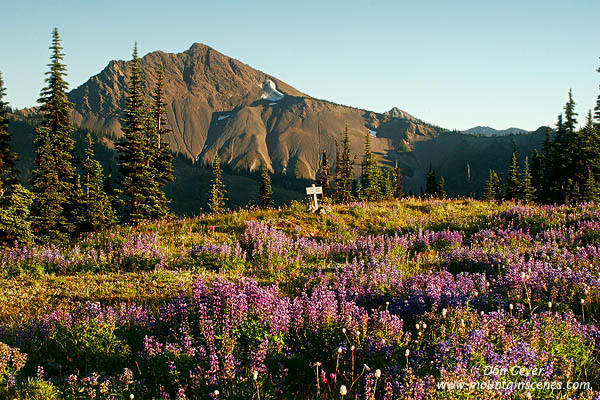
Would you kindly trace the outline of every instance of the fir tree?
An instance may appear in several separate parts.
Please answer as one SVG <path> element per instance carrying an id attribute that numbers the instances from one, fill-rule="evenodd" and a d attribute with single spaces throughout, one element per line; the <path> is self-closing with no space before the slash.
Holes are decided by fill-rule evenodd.
<path id="1" fill-rule="evenodd" d="M 498 176 L 494 170 L 490 170 L 489 173 L 488 178 L 486 182 L 484 191 L 484 195 L 483 199 L 487 201 L 491 201 L 496 199 L 496 190 L 498 183 Z"/>
<path id="2" fill-rule="evenodd" d="M 370 140 L 371 134 L 367 131 L 365 134 L 365 151 L 361 165 L 362 167 L 361 182 L 365 198 L 370 201 L 376 201 L 381 199 L 382 195 L 382 179 L 381 172 L 377 164 L 377 161 L 372 152 Z"/>
<path id="3" fill-rule="evenodd" d="M 7 115 L 8 109 L 8 104 L 3 101 L 5 94 L 5 90 L 1 72 L 0 74 L 0 199 L 2 199 L 0 203 L 4 203 L 3 199 L 8 199 L 11 197 L 12 187 L 18 183 L 18 172 L 15 167 L 15 163 L 17 159 L 17 155 L 10 150 L 11 137 L 8 128 L 9 120 Z"/>
<path id="4" fill-rule="evenodd" d="M 597 98 L 596 103 L 594 110 L 594 115 L 595 125 L 597 129 L 600 129 L 600 93 Z M 600 66 L 596 71 L 600 73 Z"/>
<path id="5" fill-rule="evenodd" d="M 353 172 L 353 160 L 351 156 L 349 134 L 348 129 L 348 125 L 346 124 L 343 134 L 342 150 L 338 154 L 336 165 L 336 177 L 334 189 L 336 202 L 341 203 L 348 203 L 352 198 Z"/>
<path id="6" fill-rule="evenodd" d="M 212 178 L 209 190 L 209 195 L 208 204 L 209 210 L 213 213 L 222 213 L 225 211 L 226 191 L 224 183 L 222 181 L 222 171 L 220 165 L 220 159 L 217 152 L 215 155 L 213 163 Z"/>
<path id="7" fill-rule="evenodd" d="M 362 186 L 361 181 L 360 179 L 357 179 L 353 180 L 353 187 L 352 192 L 355 199 L 361 201 L 365 200 L 365 196 L 363 187 Z"/>
<path id="8" fill-rule="evenodd" d="M 567 180 L 568 174 L 565 173 L 568 167 L 567 152 L 568 132 L 563 121 L 563 117 L 561 113 L 558 117 L 556 127 L 556 134 L 554 140 L 552 141 L 550 166 L 546 180 L 547 184 L 548 200 L 551 202 L 565 202 L 566 196 L 568 196 L 567 191 L 568 184 Z"/>
<path id="9" fill-rule="evenodd" d="M 164 218 L 169 216 L 168 200 L 162 188 L 166 184 L 175 180 L 173 173 L 173 156 L 168 143 L 165 139 L 167 134 L 171 132 L 166 114 L 166 104 L 164 96 L 164 78 L 163 67 L 159 66 L 157 82 L 153 96 L 152 114 L 153 126 L 149 131 L 153 139 L 149 144 L 155 149 L 150 152 L 154 154 L 152 165 L 158 192 L 156 196 L 157 205 L 154 217 L 158 218 Z"/>
<path id="10" fill-rule="evenodd" d="M 36 159 L 31 182 L 34 194 L 33 221 L 35 231 L 44 239 L 55 242 L 65 240 L 69 234 L 73 232 L 75 228 L 74 214 L 75 202 L 73 198 L 74 191 L 75 169 L 73 162 L 73 154 L 74 142 L 71 137 L 73 130 L 70 120 L 72 105 L 67 99 L 66 92 L 68 86 L 64 78 L 66 67 L 61 63 L 64 56 L 62 49 L 58 32 L 56 27 L 53 31 L 53 39 L 50 48 L 52 53 L 46 80 L 47 86 L 42 89 L 39 101 L 41 105 L 40 110 L 44 116 L 43 122 L 37 130 L 35 142 L 37 148 Z"/>
<path id="11" fill-rule="evenodd" d="M 600 175 L 600 134 L 597 127 L 593 123 L 591 111 L 588 111 L 586 125 L 577 132 L 575 144 L 574 159 L 572 163 L 571 174 L 574 180 L 579 183 L 582 188 L 584 183 L 588 178 L 588 171 L 591 172 L 595 181 Z"/>
<path id="12" fill-rule="evenodd" d="M 568 133 L 572 135 L 575 131 L 577 122 L 575 108 L 576 103 L 574 101 L 571 88 L 568 93 L 568 100 L 564 108 L 565 114 L 564 112 L 565 118 L 565 127 Z"/>
<path id="13" fill-rule="evenodd" d="M 137 43 L 134 48 L 128 93 L 126 99 L 126 107 L 123 121 L 123 139 L 116 145 L 119 152 L 118 161 L 118 167 L 121 174 L 121 181 L 122 193 L 126 197 L 127 213 L 127 220 L 135 224 L 153 217 L 156 213 L 158 204 L 155 197 L 158 193 L 156 180 L 150 164 L 152 152 L 148 153 L 149 147 L 148 133 L 149 120 L 143 93 L 144 86 L 138 61 Z"/>
<path id="14" fill-rule="evenodd" d="M 553 141 L 551 137 L 551 132 L 550 128 L 546 128 L 545 137 L 542 148 L 541 160 L 542 164 L 541 169 L 541 189 L 538 193 L 538 198 L 540 202 L 548 203 L 552 201 L 553 194 L 552 193 L 552 187 L 554 183 L 551 176 L 554 171 L 554 162 Z"/>
<path id="15" fill-rule="evenodd" d="M 441 176 L 438 184 L 437 193 L 438 196 L 443 199 L 446 198 L 445 184 L 445 180 L 443 176 Z"/>
<path id="16" fill-rule="evenodd" d="M 271 180 L 268 169 L 266 163 L 262 163 L 261 179 L 258 196 L 259 204 L 260 207 L 265 208 L 271 207 L 273 203 L 272 195 Z"/>
<path id="17" fill-rule="evenodd" d="M 10 195 L 6 200 L 4 205 L 0 209 L 0 242 L 6 244 L 13 244 L 17 242 L 20 244 L 27 244 L 33 241 L 33 237 L 30 219 L 30 211 L 33 200 L 33 194 L 19 184 L 15 184 L 12 188 Z"/>
<path id="18" fill-rule="evenodd" d="M 513 143 L 513 149 L 510 166 L 509 165 L 508 173 L 506 193 L 506 197 L 511 200 L 516 200 L 520 199 L 520 191 L 519 172 L 518 161 L 516 147 Z"/>
<path id="19" fill-rule="evenodd" d="M 531 184 L 535 192 L 535 196 L 534 201 L 539 202 L 543 201 L 542 189 L 543 191 L 543 177 L 542 173 L 543 157 L 537 150 L 534 150 L 530 169 L 531 173 Z"/>
<path id="20" fill-rule="evenodd" d="M 404 196 L 402 180 L 402 177 L 400 169 L 398 168 L 397 161 L 394 170 L 394 197 L 399 199 L 403 197 Z"/>
<path id="21" fill-rule="evenodd" d="M 529 165 L 528 157 L 526 157 L 524 166 L 523 170 L 522 183 L 520 191 L 521 195 L 520 198 L 526 203 L 530 203 L 534 201 L 535 197 L 535 189 L 532 184 L 532 177 Z"/>
<path id="22" fill-rule="evenodd" d="M 432 167 L 432 164 L 430 163 L 428 171 L 426 177 L 426 181 L 425 194 L 429 196 L 433 196 L 437 195 L 437 191 L 438 187 L 437 178 L 435 172 Z"/>
<path id="23" fill-rule="evenodd" d="M 104 178 L 101 164 L 95 159 L 93 145 L 92 135 L 88 132 L 86 136 L 87 146 L 85 152 L 85 159 L 83 163 L 84 175 L 83 190 L 81 203 L 80 220 L 80 230 L 85 231 L 95 231 L 112 226 L 116 221 L 116 216 L 109 197 L 105 190 Z"/>
<path id="24" fill-rule="evenodd" d="M 594 176 L 590 169 L 588 169 L 587 176 L 583 186 L 583 190 L 582 194 L 581 199 L 586 202 L 598 202 L 600 193 L 600 189 Z"/>
<path id="25" fill-rule="evenodd" d="M 384 183 L 384 197 L 386 200 L 390 200 L 394 198 L 395 197 L 394 192 L 394 184 L 391 172 L 388 170 L 386 173 Z"/>
<path id="26" fill-rule="evenodd" d="M 323 192 L 322 196 L 325 197 L 328 195 L 329 189 L 329 171 L 330 167 L 328 161 L 327 155 L 327 151 L 323 151 L 322 156 L 321 162 L 321 166 L 318 171 L 316 178 L 316 182 L 315 182 L 317 186 L 321 186 Z"/>

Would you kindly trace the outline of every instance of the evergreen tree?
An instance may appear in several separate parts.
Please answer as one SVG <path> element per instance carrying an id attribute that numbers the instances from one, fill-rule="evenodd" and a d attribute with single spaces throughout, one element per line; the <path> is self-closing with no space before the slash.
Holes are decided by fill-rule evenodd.
<path id="1" fill-rule="evenodd" d="M 441 198 L 443 199 L 446 198 L 445 184 L 445 180 L 443 176 L 441 176 L 438 184 L 437 195 Z"/>
<path id="2" fill-rule="evenodd" d="M 500 177 L 495 170 L 490 170 L 487 182 L 486 183 L 484 194 L 484 199 L 489 201 L 494 200 L 501 202 L 503 195 L 502 185 Z"/>
<path id="3" fill-rule="evenodd" d="M 154 215 L 155 218 L 164 218 L 169 216 L 168 200 L 162 188 L 166 184 L 175 180 L 173 173 L 173 156 L 168 143 L 165 139 L 167 134 L 171 132 L 166 114 L 166 104 L 164 96 L 164 76 L 162 64 L 158 70 L 158 76 L 157 83 L 153 96 L 152 115 L 153 125 L 149 132 L 151 138 L 150 144 L 154 149 L 149 153 L 153 153 L 152 165 L 158 193 L 157 191 L 156 198 L 157 205 Z"/>
<path id="4" fill-rule="evenodd" d="M 516 147 L 513 143 L 513 149 L 511 161 L 508 171 L 507 185 L 506 192 L 506 197 L 511 200 L 516 200 L 520 199 L 520 191 L 519 172 L 518 161 Z"/>
<path id="5" fill-rule="evenodd" d="M 5 94 L 5 90 L 1 72 L 0 75 L 0 199 L 2 199 L 0 203 L 4 204 L 4 200 L 10 198 L 13 186 L 18 183 L 18 172 L 15 167 L 15 163 L 17 159 L 17 155 L 10 150 L 11 137 L 8 128 L 9 120 L 7 115 L 8 111 L 8 104 L 3 101 Z"/>
<path id="6" fill-rule="evenodd" d="M 220 158 L 216 152 L 213 163 L 212 178 L 209 190 L 209 195 L 208 204 L 209 210 L 213 213 L 222 213 L 225 211 L 226 191 L 224 183 L 222 181 L 222 171 L 220 165 Z"/>
<path id="7" fill-rule="evenodd" d="M 318 171 L 316 178 L 316 182 L 315 182 L 317 186 L 321 186 L 323 192 L 322 196 L 325 197 L 328 195 L 329 189 L 329 171 L 330 167 L 328 161 L 327 155 L 327 151 L 323 151 L 322 156 L 321 162 L 321 166 Z"/>
<path id="8" fill-rule="evenodd" d="M 543 177 L 542 173 L 543 169 L 543 156 L 535 149 L 532 157 L 531 170 L 531 184 L 535 192 L 535 196 L 534 200 L 537 202 L 543 202 L 543 193 L 542 195 L 543 187 Z"/>
<path id="9" fill-rule="evenodd" d="M 571 175 L 576 182 L 578 182 L 580 187 L 583 187 L 584 182 L 588 180 L 588 171 L 591 172 L 595 181 L 600 175 L 600 133 L 597 128 L 593 123 L 591 111 L 588 111 L 586 125 L 576 133 L 575 148 L 573 153 L 574 159 L 572 163 Z"/>
<path id="10" fill-rule="evenodd" d="M 432 167 L 432 164 L 430 163 L 428 171 L 426 177 L 426 183 L 425 194 L 429 196 L 435 196 L 437 193 L 438 186 L 437 179 L 435 172 Z"/>
<path id="11" fill-rule="evenodd" d="M 13 244 L 17 242 L 21 244 L 25 244 L 30 243 L 33 239 L 30 218 L 29 218 L 31 206 L 33 202 L 33 194 L 19 184 L 15 184 L 12 188 L 10 195 L 6 200 L 4 205 L 0 209 L 0 242 L 6 244 Z"/>
<path id="12" fill-rule="evenodd" d="M 361 201 L 365 200 L 365 195 L 364 190 L 362 186 L 361 181 L 360 179 L 357 179 L 353 180 L 353 188 L 352 192 L 355 199 Z"/>
<path id="13" fill-rule="evenodd" d="M 600 94 L 599 94 L 596 101 L 596 105 L 594 109 L 594 115 L 595 125 L 597 129 L 600 129 Z M 596 71 L 600 73 L 600 66 Z"/>
<path id="14" fill-rule="evenodd" d="M 552 142 L 550 166 L 546 180 L 547 184 L 548 200 L 554 202 L 564 203 L 567 196 L 568 180 L 568 174 L 565 173 L 568 167 L 567 156 L 567 151 L 568 131 L 565 126 L 562 114 L 560 114 L 557 121 L 555 138 Z"/>
<path id="15" fill-rule="evenodd" d="M 41 105 L 40 109 L 44 117 L 42 124 L 37 130 L 35 142 L 37 148 L 35 164 L 31 179 L 32 189 L 34 193 L 33 218 L 34 229 L 42 238 L 53 242 L 65 240 L 75 229 L 74 210 L 76 205 L 73 198 L 74 192 L 75 168 L 73 164 L 73 154 L 74 142 L 71 137 L 73 130 L 70 120 L 72 105 L 67 99 L 66 92 L 68 86 L 64 78 L 66 67 L 61 63 L 64 56 L 62 49 L 58 32 L 56 27 L 53 31 L 53 39 L 50 48 L 52 53 L 46 80 L 47 86 L 42 89 L 39 101 Z"/>
<path id="16" fill-rule="evenodd" d="M 495 200 L 497 196 L 496 189 L 499 183 L 498 176 L 494 170 L 490 170 L 485 186 L 483 200 L 490 201 Z"/>
<path id="17" fill-rule="evenodd" d="M 384 197 L 386 200 L 390 200 L 394 198 L 394 184 L 391 172 L 388 170 L 386 173 L 384 183 Z"/>
<path id="18" fill-rule="evenodd" d="M 135 224 L 155 216 L 159 202 L 155 197 L 158 193 L 156 180 L 150 164 L 154 152 L 149 152 L 149 142 L 147 133 L 150 125 L 143 93 L 144 86 L 138 61 L 137 42 L 134 48 L 129 87 L 126 99 L 126 107 L 123 121 L 123 139 L 116 145 L 119 152 L 118 161 L 118 167 L 121 174 L 121 182 L 122 192 L 126 198 L 127 212 L 127 220 Z"/>
<path id="19" fill-rule="evenodd" d="M 341 203 L 348 203 L 352 198 L 353 172 L 353 160 L 351 156 L 349 134 L 348 129 L 348 125 L 346 124 L 343 134 L 342 150 L 338 154 L 336 165 L 336 177 L 334 189 L 336 202 Z"/>
<path id="20" fill-rule="evenodd" d="M 528 157 L 526 157 L 524 166 L 523 171 L 522 183 L 520 191 L 521 195 L 521 199 L 526 203 L 534 202 L 535 196 L 535 189 L 532 184 L 532 177 L 529 165 Z"/>
<path id="21" fill-rule="evenodd" d="M 546 128 L 545 135 L 545 139 L 543 143 L 541 158 L 541 191 L 538 192 L 539 201 L 544 202 L 550 202 L 552 194 L 551 192 L 551 188 L 553 184 L 551 176 L 554 168 L 553 157 L 554 157 L 553 150 L 553 142 L 551 136 L 551 132 L 550 128 Z"/>
<path id="22" fill-rule="evenodd" d="M 400 169 L 398 168 L 397 161 L 394 170 L 394 197 L 397 198 L 402 198 L 404 195 L 403 190 L 402 177 Z"/>
<path id="23" fill-rule="evenodd" d="M 575 108 L 576 103 L 574 101 L 571 88 L 568 93 L 568 100 L 564 108 L 565 114 L 564 112 L 565 118 L 565 128 L 568 133 L 572 135 L 575 131 L 577 122 Z"/>
<path id="24" fill-rule="evenodd" d="M 265 208 L 271 207 L 273 203 L 272 195 L 271 180 L 268 169 L 266 163 L 262 163 L 261 179 L 258 197 L 260 207 Z"/>
<path id="25" fill-rule="evenodd" d="M 596 180 L 592 172 L 588 169 L 587 176 L 583 186 L 583 191 L 581 197 L 582 201 L 589 202 L 598 202 L 600 195 L 600 189 Z"/>
<path id="26" fill-rule="evenodd" d="M 372 152 L 370 140 L 371 134 L 367 131 L 365 134 L 365 151 L 361 165 L 362 169 L 361 178 L 361 182 L 366 200 L 375 201 L 382 199 L 382 179 L 381 172 L 377 164 L 377 161 Z"/>
<path id="27" fill-rule="evenodd" d="M 87 146 L 85 152 L 85 159 L 83 163 L 83 167 L 84 173 L 83 177 L 84 181 L 83 183 L 84 189 L 81 195 L 80 230 L 85 231 L 94 231 L 112 226 L 116 221 L 116 216 L 109 197 L 104 189 L 105 186 L 103 172 L 101 164 L 94 158 L 93 142 L 91 134 L 88 132 L 86 136 Z"/>

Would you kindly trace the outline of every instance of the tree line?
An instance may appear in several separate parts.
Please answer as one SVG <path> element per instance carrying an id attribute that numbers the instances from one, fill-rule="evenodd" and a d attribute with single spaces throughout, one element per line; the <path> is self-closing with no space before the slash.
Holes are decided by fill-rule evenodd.
<path id="1" fill-rule="evenodd" d="M 581 202 L 598 202 L 600 198 L 600 93 L 593 111 L 589 109 L 583 127 L 577 128 L 578 120 L 572 90 L 569 90 L 567 102 L 558 116 L 555 131 L 547 130 L 541 151 L 535 150 L 532 155 L 525 158 L 523 167 L 519 167 L 517 149 L 513 147 L 512 157 L 506 173 L 505 184 L 500 174 L 490 169 L 484 192 L 484 199 L 500 201 L 505 199 L 546 204 L 565 204 Z"/>
<path id="2" fill-rule="evenodd" d="M 351 153 L 348 126 L 346 125 L 342 135 L 342 141 L 341 145 L 336 144 L 336 159 L 334 168 L 333 183 L 330 176 L 331 168 L 326 150 L 321 155 L 321 164 L 316 173 L 315 184 L 323 189 L 322 197 L 327 198 L 336 203 L 346 203 L 356 200 L 376 201 L 403 197 L 402 176 L 397 164 L 393 170 L 384 170 L 378 166 L 376 157 L 372 152 L 370 135 L 367 130 L 365 134 L 365 150 L 361 165 L 361 174 L 359 178 L 354 178 L 354 167 L 355 157 Z M 220 160 L 217 153 L 214 157 L 212 178 L 209 193 L 209 211 L 219 213 L 225 212 L 226 189 L 221 177 Z M 257 205 L 262 208 L 272 206 L 272 193 L 269 173 L 266 163 L 262 163 L 260 184 Z"/>
<path id="3" fill-rule="evenodd" d="M 64 54 L 57 28 L 52 31 L 51 54 L 45 81 L 39 100 L 39 110 L 43 117 L 34 140 L 36 151 L 30 186 L 31 190 L 25 189 L 19 181 L 15 163 L 17 156 L 10 149 L 11 138 L 8 129 L 8 106 L 3 100 L 5 88 L 0 74 L 0 202 L 2 206 L 0 214 L 0 242 L 28 242 L 34 239 L 58 244 L 77 234 L 107 228 L 121 221 L 135 224 L 144 220 L 170 217 L 168 201 L 163 189 L 164 185 L 174 180 L 172 163 L 173 157 L 168 144 L 163 138 L 170 131 L 166 116 L 164 93 L 164 79 L 162 69 L 158 69 L 158 81 L 150 96 L 147 95 L 138 61 L 136 44 L 133 53 L 133 59 L 130 63 L 131 73 L 122 121 L 123 137 L 115 144 L 118 152 L 119 187 L 114 189 L 94 155 L 94 140 L 88 131 L 86 139 L 87 145 L 81 160 L 75 153 L 74 128 L 70 119 L 73 108 L 67 97 L 66 67 L 63 62 Z"/>

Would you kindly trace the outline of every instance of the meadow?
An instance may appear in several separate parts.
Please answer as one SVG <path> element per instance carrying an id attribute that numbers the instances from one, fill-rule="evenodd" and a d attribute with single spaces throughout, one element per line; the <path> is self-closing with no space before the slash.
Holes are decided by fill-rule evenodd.
<path id="1" fill-rule="evenodd" d="M 490 202 L 410 198 L 396 201 L 326 206 L 319 215 L 308 212 L 300 202 L 280 209 L 242 211 L 121 227 L 87 235 L 64 246 L 20 246 L 0 250 L 0 397 L 31 399 L 569 399 L 600 399 L 600 207 L 591 203 L 566 206 L 545 206 Z"/>

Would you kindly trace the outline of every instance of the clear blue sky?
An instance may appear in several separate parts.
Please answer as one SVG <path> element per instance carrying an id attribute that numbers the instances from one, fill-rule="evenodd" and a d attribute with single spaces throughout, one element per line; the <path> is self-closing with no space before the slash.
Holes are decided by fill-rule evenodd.
<path id="1" fill-rule="evenodd" d="M 516 126 L 527 129 L 554 122 L 566 99 L 568 89 L 573 88 L 581 123 L 599 92 L 600 74 L 594 71 L 600 64 L 600 1 L 401 1 L 311 1 L 123 1 L 104 0 L 96 2 L 80 0 L 1 0 L 0 69 L 4 77 L 8 100 L 14 108 L 36 105 L 48 59 L 51 28 L 58 27 L 65 47 L 69 86 L 73 89 L 101 70 L 112 59 L 129 59 L 134 41 L 138 40 L 140 55 L 155 50 L 178 52 L 188 49 L 193 42 L 202 42 L 251 66 L 273 75 L 312 96 L 380 112 L 396 106 L 426 121 L 452 129 L 466 129 L 476 125 L 488 125 L 500 129 Z"/>

